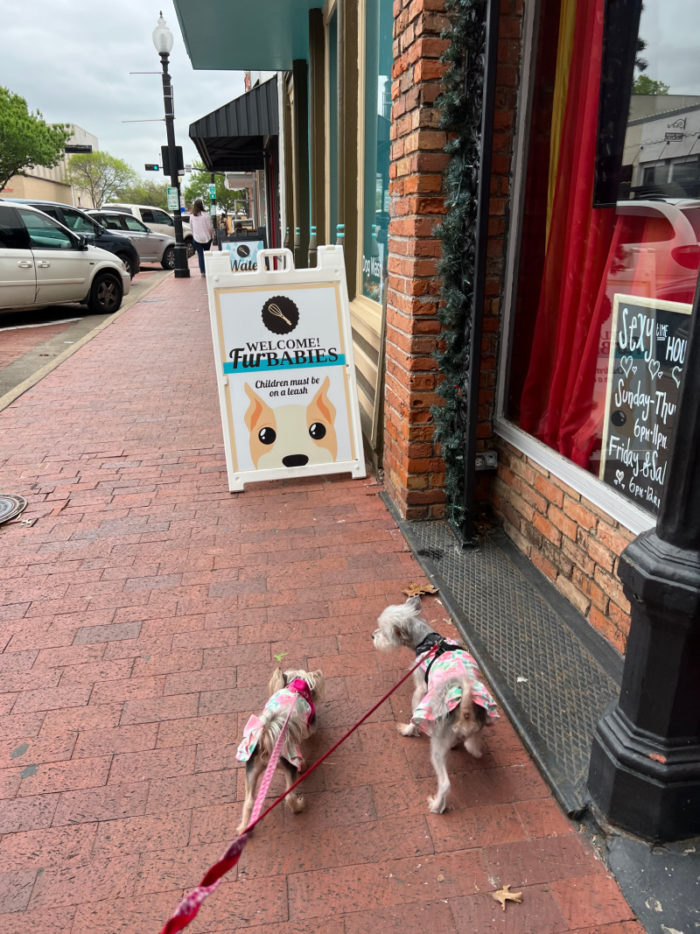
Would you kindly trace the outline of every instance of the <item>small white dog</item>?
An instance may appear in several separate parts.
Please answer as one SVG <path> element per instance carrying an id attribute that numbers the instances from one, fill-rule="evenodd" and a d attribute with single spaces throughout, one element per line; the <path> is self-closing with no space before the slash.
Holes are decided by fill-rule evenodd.
<path id="1" fill-rule="evenodd" d="M 244 729 L 244 736 L 237 750 L 236 759 L 246 762 L 246 792 L 241 820 L 237 830 L 238 834 L 243 833 L 248 826 L 260 777 L 265 768 L 291 707 L 292 711 L 288 721 L 286 738 L 282 747 L 279 763 L 284 770 L 287 790 L 295 782 L 304 767 L 301 745 L 315 730 L 315 702 L 322 697 L 324 680 L 321 671 L 289 670 L 284 672 L 278 667 L 273 673 L 269 686 L 270 696 L 260 716 L 251 715 Z M 284 799 L 294 814 L 304 810 L 305 802 L 303 796 L 296 792 Z"/>
<path id="2" fill-rule="evenodd" d="M 423 662 L 414 673 L 415 688 L 412 700 L 412 717 L 410 723 L 396 725 L 403 736 L 417 736 L 422 731 L 431 737 L 431 760 L 438 782 L 436 794 L 428 798 L 429 810 L 434 813 L 443 813 L 450 786 L 446 765 L 447 752 L 453 747 L 461 744 L 476 758 L 482 755 L 482 728 L 498 716 L 495 701 L 483 683 L 481 674 L 471 654 L 461 645 L 449 642 L 433 630 L 420 614 L 421 607 L 420 596 L 409 597 L 404 604 L 388 606 L 377 619 L 379 627 L 372 635 L 375 648 L 385 650 L 404 645 L 414 649 L 417 658 L 423 657 Z M 430 651 L 435 645 L 439 646 L 430 658 Z"/>

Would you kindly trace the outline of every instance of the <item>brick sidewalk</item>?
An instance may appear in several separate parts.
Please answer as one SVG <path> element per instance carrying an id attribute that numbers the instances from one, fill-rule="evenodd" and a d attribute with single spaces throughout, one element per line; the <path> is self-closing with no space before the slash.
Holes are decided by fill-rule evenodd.
<path id="1" fill-rule="evenodd" d="M 192 888 L 234 835 L 243 793 L 243 774 L 234 753 L 248 714 L 261 708 L 276 654 L 288 665 L 322 667 L 328 682 L 310 757 L 328 748 L 410 665 L 408 650 L 379 656 L 369 639 L 377 614 L 423 575 L 381 500 L 375 480 L 321 479 L 250 486 L 245 494 L 228 494 L 204 282 L 197 276 L 185 281 L 169 278 L 0 414 L 0 491 L 26 496 L 33 525 L 0 526 L 0 929 L 5 934 L 157 934 L 184 892 Z M 430 816 L 425 799 L 434 786 L 426 741 L 398 737 L 394 722 L 406 716 L 412 689 L 407 683 L 309 779 L 305 814 L 295 817 L 280 807 L 261 824 L 234 871 L 207 901 L 188 931 L 213 934 L 320 931 L 329 934 L 501 931 L 516 934 L 568 931 L 631 934 L 643 930 L 583 835 L 565 819 L 505 716 L 489 731 L 483 760 L 453 753 L 450 811 Z M 426 615 L 445 634 L 456 634 L 437 598 L 425 598 Z M 524 901 L 503 911 L 488 893 L 507 883 Z"/>

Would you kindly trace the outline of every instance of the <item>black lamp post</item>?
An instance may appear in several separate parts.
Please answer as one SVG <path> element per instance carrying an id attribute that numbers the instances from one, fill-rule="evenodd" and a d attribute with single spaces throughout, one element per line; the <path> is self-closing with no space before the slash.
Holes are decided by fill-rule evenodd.
<path id="1" fill-rule="evenodd" d="M 683 381 L 679 394 L 678 425 L 656 529 L 639 535 L 620 556 L 619 575 L 631 605 L 631 622 L 620 696 L 599 721 L 593 740 L 588 786 L 595 803 L 610 822 L 650 841 L 671 842 L 700 834 L 700 285 L 689 321 L 690 329 Z"/>
<path id="2" fill-rule="evenodd" d="M 182 220 L 179 208 L 179 187 L 178 164 L 174 136 L 174 116 L 172 84 L 168 70 L 169 54 L 173 45 L 173 36 L 164 19 L 161 10 L 158 22 L 153 32 L 153 39 L 154 45 L 161 58 L 163 92 L 168 155 L 171 178 L 171 186 L 178 191 L 178 209 L 173 213 L 175 233 L 174 262 L 174 272 L 175 278 L 185 278 L 190 276 L 187 254 L 187 249 L 183 239 Z"/>

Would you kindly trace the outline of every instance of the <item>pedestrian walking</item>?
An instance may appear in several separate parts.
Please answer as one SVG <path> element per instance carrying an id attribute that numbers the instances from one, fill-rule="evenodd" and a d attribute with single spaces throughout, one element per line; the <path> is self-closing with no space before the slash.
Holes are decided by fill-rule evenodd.
<path id="1" fill-rule="evenodd" d="M 203 277 L 205 275 L 204 258 L 204 252 L 210 249 L 214 235 L 214 231 L 210 215 L 206 212 L 201 198 L 197 198 L 194 202 L 190 219 L 190 224 L 192 231 L 194 243 L 198 258 L 200 272 Z"/>

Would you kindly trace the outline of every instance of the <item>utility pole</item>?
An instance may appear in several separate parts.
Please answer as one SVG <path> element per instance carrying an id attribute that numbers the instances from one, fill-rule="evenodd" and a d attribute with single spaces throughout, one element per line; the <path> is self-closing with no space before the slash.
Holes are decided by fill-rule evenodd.
<path id="1" fill-rule="evenodd" d="M 172 84 L 168 69 L 169 56 L 173 43 L 173 36 L 164 19 L 161 11 L 157 25 L 153 33 L 153 41 L 161 60 L 162 68 L 162 78 L 168 157 L 172 188 L 177 192 L 178 207 L 173 213 L 175 235 L 174 258 L 174 278 L 185 278 L 190 276 L 186 246 L 183 238 L 182 219 L 180 211 L 180 196 L 178 162 L 174 134 L 174 113 Z"/>

